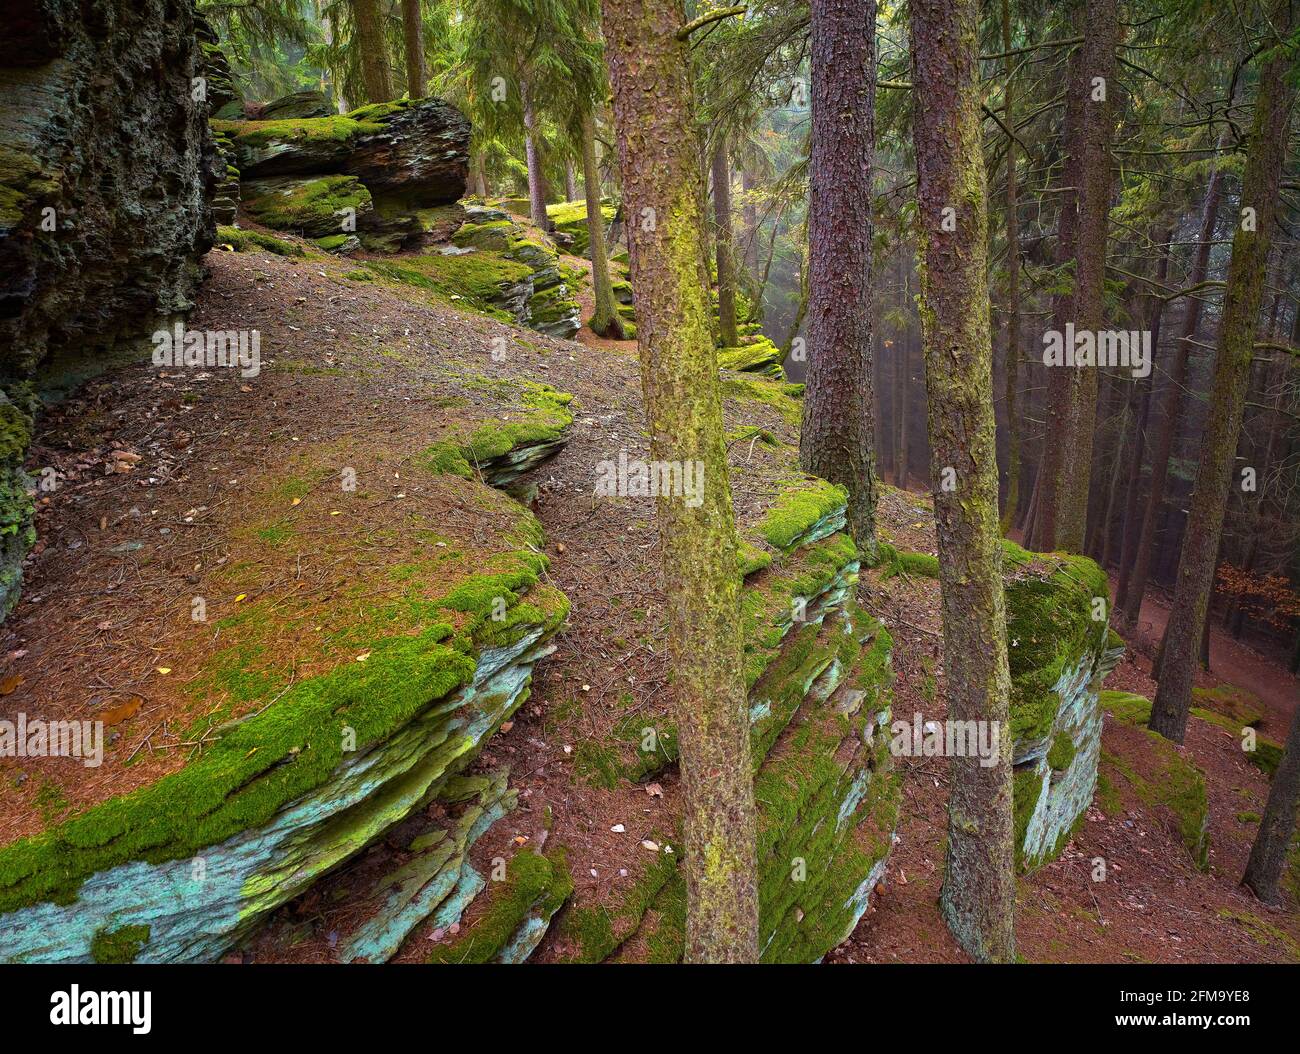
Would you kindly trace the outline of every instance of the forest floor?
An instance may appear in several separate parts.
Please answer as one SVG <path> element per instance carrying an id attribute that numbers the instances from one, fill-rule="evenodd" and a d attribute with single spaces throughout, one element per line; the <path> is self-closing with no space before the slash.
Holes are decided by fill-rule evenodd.
<path id="1" fill-rule="evenodd" d="M 63 488 L 43 503 L 24 598 L 0 636 L 7 658 L 0 687 L 0 717 L 18 708 L 81 718 L 141 701 L 117 723 L 118 742 L 102 769 L 64 769 L 0 786 L 0 836 L 7 841 L 182 765 L 181 739 L 167 719 L 173 696 L 164 670 L 184 670 L 188 632 L 174 615 L 206 562 L 226 559 L 243 517 L 240 481 L 310 445 L 393 446 L 409 432 L 436 433 L 448 416 L 447 390 L 475 399 L 469 376 L 542 381 L 575 396 L 567 446 L 533 473 L 552 581 L 573 603 L 556 652 L 537 667 L 531 697 L 474 764 L 482 772 L 508 763 L 520 806 L 492 827 L 471 853 L 480 870 L 510 847 L 547 841 L 567 847 L 577 906 L 616 903 L 656 857 L 643 841 L 672 830 L 679 790 L 673 769 L 647 784 L 599 780 L 589 748 L 619 722 L 666 713 L 663 599 L 658 587 L 658 545 L 651 500 L 593 498 L 597 462 L 646 452 L 635 342 L 554 340 L 467 313 L 411 287 L 346 280 L 354 261 L 214 251 L 192 327 L 262 330 L 264 347 L 283 349 L 254 381 L 222 373 L 161 390 L 149 365 L 125 368 L 93 382 L 41 422 L 33 457 L 60 470 Z M 1292 900 L 1283 911 L 1263 907 L 1237 885 L 1249 848 L 1269 785 L 1227 732 L 1194 720 L 1184 750 L 1206 774 L 1211 845 L 1209 872 L 1198 872 L 1166 813 L 1127 794 L 1107 813 L 1097 803 L 1060 859 L 1021 880 L 1017 913 L 1019 953 L 1030 962 L 1195 962 L 1300 961 L 1300 917 Z M 899 758 L 904 792 L 898 839 L 880 898 L 829 962 L 961 961 L 937 908 L 946 820 L 947 773 L 943 758 Z M 262 933 L 232 957 L 246 961 L 333 961 L 340 934 L 355 924 L 356 894 L 389 868 L 399 831 L 279 910 Z M 901 575 L 883 583 L 871 573 L 869 606 L 895 635 L 896 717 L 944 718 L 938 583 Z M 797 413 L 728 388 L 729 462 L 739 526 L 752 525 L 797 466 Z M 929 498 L 885 487 L 880 508 L 881 530 L 901 548 L 935 551 Z M 1106 716 L 1103 747 L 1143 770 L 1143 732 Z M 1106 685 L 1153 695 L 1145 659 L 1129 654 Z M 411 934 L 397 960 L 419 962 L 444 935 L 428 922 Z M 553 925 L 534 958 L 550 962 L 570 955 L 563 925 Z M 489 357 L 493 337 L 505 333 L 515 341 L 503 363 Z M 421 514 L 454 520 L 471 512 L 444 501 Z M 404 498 L 408 481 L 391 481 L 381 507 Z M 1107 879 L 1092 881 L 1095 858 L 1106 860 Z M 141 457 L 118 472 L 116 450 Z"/>

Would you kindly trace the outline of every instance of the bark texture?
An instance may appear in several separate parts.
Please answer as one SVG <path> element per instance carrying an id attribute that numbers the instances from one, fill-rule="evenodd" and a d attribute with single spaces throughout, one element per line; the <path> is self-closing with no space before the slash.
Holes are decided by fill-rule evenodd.
<path id="1" fill-rule="evenodd" d="M 1020 260 L 1016 142 L 1010 138 L 1007 145 L 1005 222 L 1006 226 L 1008 282 L 1007 291 L 1007 333 L 1004 402 L 1007 426 L 1007 473 L 1001 525 L 1004 533 L 1011 526 L 1019 501 L 1021 464 L 1019 422 L 1017 418 L 1017 402 L 1021 349 L 1019 276 Z M 1008 59 L 1009 70 L 1004 92 L 1004 109 L 1003 122 L 1012 130 L 1015 126 L 1015 103 L 1014 80 L 1010 72 L 1010 64 L 1016 60 L 1014 56 Z M 1001 32 L 1004 53 L 1012 51 L 1011 18 L 1008 0 L 1001 0 Z"/>
<path id="2" fill-rule="evenodd" d="M 1159 683 L 1149 726 L 1171 740 L 1182 743 L 1190 706 L 1194 672 L 1211 593 L 1236 448 L 1241 429 L 1282 168 L 1287 142 L 1287 128 L 1295 90 L 1285 76 L 1290 59 L 1284 54 L 1267 60 L 1262 71 L 1242 182 L 1242 216 L 1236 224 L 1208 412 L 1168 624 L 1163 643 Z"/>
<path id="3" fill-rule="evenodd" d="M 937 526 L 949 720 L 997 722 L 1006 733 L 1009 710 L 1009 683 L 998 513 L 998 490 L 987 274 L 987 226 L 977 56 L 978 0 L 910 0 L 914 97 L 913 127 L 918 176 L 918 223 L 922 244 L 922 318 L 933 489 Z M 1015 893 L 1010 735 L 1002 734 L 999 763 L 983 768 L 975 757 L 950 759 L 949 832 L 940 910 L 961 947 L 979 961 L 1014 961 L 1013 909 Z M 944 230 L 945 209 L 955 209 L 955 229 Z"/>
<path id="4" fill-rule="evenodd" d="M 1111 143 L 1115 110 L 1114 97 L 1119 85 L 1116 75 L 1116 50 L 1119 38 L 1117 0 L 1087 0 L 1079 79 L 1073 89 L 1083 101 L 1077 146 L 1073 150 L 1079 182 L 1075 285 L 1073 311 L 1076 330 L 1096 333 L 1104 328 L 1103 294 L 1111 187 Z M 1100 366 L 1076 368 L 1071 376 L 1071 393 L 1066 430 L 1060 440 L 1065 447 L 1058 500 L 1055 548 L 1082 554 L 1086 534 Z"/>
<path id="5" fill-rule="evenodd" d="M 731 173 L 726 138 L 720 135 L 713 151 L 711 166 L 713 185 L 717 287 L 720 341 L 725 348 L 738 346 L 736 303 L 736 274 L 734 256 L 733 226 L 731 212 Z"/>
<path id="6" fill-rule="evenodd" d="M 874 151 L 874 1 L 864 4 L 849 0 L 813 0 L 810 5 L 812 117 L 809 212 L 809 290 L 806 329 L 809 358 L 800 443 L 800 463 L 809 472 L 845 486 L 849 492 L 848 525 L 866 563 L 875 560 L 875 474 L 873 440 L 871 277 L 871 179 Z"/>
<path id="7" fill-rule="evenodd" d="M 692 127 L 689 48 L 676 36 L 684 21 L 681 0 L 603 0 L 604 31 L 614 99 L 632 275 L 637 305 L 641 372 L 652 458 L 659 461 L 701 461 L 704 467 L 704 502 L 695 509 L 675 499 L 659 498 L 658 519 L 681 755 L 687 896 L 686 955 L 687 962 L 752 962 L 758 960 L 755 825 L 747 700 L 743 676 L 736 533 L 725 456 L 721 397 L 711 331 L 708 286 L 698 248 L 704 218 L 698 180 L 698 145 Z"/>
<path id="8" fill-rule="evenodd" d="M 360 60 L 362 79 L 368 103 L 388 102 L 394 98 L 395 93 L 380 9 L 379 0 L 350 0 Z"/>
<path id="9" fill-rule="evenodd" d="M 421 0 L 401 0 L 402 6 L 404 46 L 408 96 L 412 99 L 424 98 L 426 92 L 426 82 L 421 10 Z"/>

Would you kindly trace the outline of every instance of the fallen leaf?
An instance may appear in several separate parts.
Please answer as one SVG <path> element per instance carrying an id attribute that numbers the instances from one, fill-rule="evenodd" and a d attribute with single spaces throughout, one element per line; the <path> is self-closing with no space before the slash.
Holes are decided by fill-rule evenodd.
<path id="1" fill-rule="evenodd" d="M 654 841 L 650 839 L 644 839 L 641 843 L 642 847 L 653 852 L 659 852 L 660 846 Z"/>
<path id="2" fill-rule="evenodd" d="M 135 697 L 120 705 L 103 712 L 99 718 L 107 728 L 122 723 L 135 715 L 140 709 L 143 703 L 141 698 Z"/>
<path id="3" fill-rule="evenodd" d="M 663 796 L 663 789 L 661 785 L 657 783 L 650 783 L 645 786 L 645 791 L 648 796 L 662 798 Z"/>
<path id="4" fill-rule="evenodd" d="M 162 675 L 170 674 L 172 668 L 166 667 L 157 667 L 157 672 Z"/>
<path id="5" fill-rule="evenodd" d="M 10 694 L 25 682 L 25 677 L 19 674 L 15 674 L 7 677 L 0 681 L 0 696 L 6 696 Z"/>

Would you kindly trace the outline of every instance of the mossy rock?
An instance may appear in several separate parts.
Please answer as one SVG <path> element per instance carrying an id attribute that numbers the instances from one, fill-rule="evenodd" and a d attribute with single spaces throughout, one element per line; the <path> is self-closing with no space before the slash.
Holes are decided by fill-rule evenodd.
<path id="1" fill-rule="evenodd" d="M 278 255 L 289 257 L 305 256 L 305 250 L 300 246 L 258 231 L 246 230 L 231 226 L 220 226 L 217 232 L 217 247 L 225 246 L 237 252 L 247 252 L 258 249 Z"/>
<path id="2" fill-rule="evenodd" d="M 585 199 L 552 204 L 547 207 L 548 218 L 554 223 L 555 230 L 572 238 L 572 251 L 575 255 L 589 256 L 590 244 L 587 220 L 587 207 Z M 617 215 L 617 207 L 612 201 L 602 200 L 601 205 L 602 221 L 607 231 Z"/>
<path id="3" fill-rule="evenodd" d="M 263 226 L 315 238 L 346 235 L 355 230 L 356 220 L 373 208 L 370 192 L 356 177 L 332 175 L 309 179 L 285 178 L 244 183 L 242 204 L 247 214 Z"/>
<path id="4" fill-rule="evenodd" d="M 784 373 L 781 363 L 781 352 L 774 343 L 765 337 L 757 337 L 739 347 L 724 347 L 719 349 L 717 353 L 718 364 L 721 369 L 763 375 L 778 380 L 784 380 Z"/>

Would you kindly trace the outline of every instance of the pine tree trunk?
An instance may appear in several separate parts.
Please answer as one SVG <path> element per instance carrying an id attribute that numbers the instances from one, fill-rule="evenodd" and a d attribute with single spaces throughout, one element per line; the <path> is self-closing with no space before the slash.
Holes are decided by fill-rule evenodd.
<path id="1" fill-rule="evenodd" d="M 1293 713 L 1282 759 L 1273 777 L 1263 816 L 1249 856 L 1242 883 L 1253 891 L 1260 900 L 1269 903 L 1277 903 L 1279 881 L 1287 861 L 1300 795 L 1300 705 Z"/>
<path id="2" fill-rule="evenodd" d="M 1007 294 L 1007 331 L 1004 402 L 1007 426 L 1007 470 L 1002 507 L 1001 529 L 1004 535 L 1012 523 L 1019 500 L 1021 465 L 1019 421 L 1017 417 L 1017 401 L 1021 350 L 1019 273 L 1020 261 L 1016 143 L 1014 139 L 1008 139 L 1006 160 L 1006 202 L 1005 215 L 1007 246 L 1008 285 Z M 1015 126 L 1015 104 L 1014 83 L 1010 71 L 1014 56 L 1008 60 L 1008 74 L 1004 92 L 1004 109 L 1003 122 L 1013 130 Z M 1009 0 L 1001 0 L 1001 32 L 1004 53 L 1012 50 L 1011 20 Z"/>
<path id="3" fill-rule="evenodd" d="M 1153 368 L 1146 378 L 1142 379 L 1142 387 L 1131 456 L 1128 466 L 1128 482 L 1122 528 L 1122 542 L 1119 561 L 1120 566 L 1113 613 L 1124 610 L 1129 589 L 1136 553 L 1138 505 L 1141 473 L 1144 457 L 1155 373 L 1154 361 L 1160 358 L 1160 341 L 1165 301 L 1160 295 L 1152 299 L 1151 316 L 1148 327 L 1151 333 Z M 1167 282 L 1172 242 L 1176 229 L 1171 225 L 1165 232 L 1163 239 L 1163 251 L 1155 280 L 1163 287 Z"/>
<path id="4" fill-rule="evenodd" d="M 910 328 L 905 324 L 899 328 L 894 340 L 892 408 L 894 433 L 893 448 L 893 473 L 895 485 L 906 490 L 908 480 L 907 421 L 907 403 L 909 372 L 909 355 Z M 898 253 L 898 266 L 901 302 L 906 304 L 911 302 L 909 261 L 900 246 Z"/>
<path id="5" fill-rule="evenodd" d="M 593 289 L 595 305 L 590 327 L 598 335 L 615 339 L 625 339 L 625 332 L 610 278 L 601 202 L 599 169 L 595 149 L 595 118 L 589 111 L 582 120 L 582 152 L 581 156 L 586 206 L 589 248 L 592 265 Z"/>
<path id="6" fill-rule="evenodd" d="M 1150 727 L 1173 741 L 1182 742 L 1190 706 L 1197 645 L 1207 614 L 1235 454 L 1242 421 L 1287 138 L 1287 124 L 1295 91 L 1285 78 L 1288 59 L 1284 56 L 1269 60 L 1262 71 L 1242 182 L 1242 209 L 1253 209 L 1253 224 L 1240 219 L 1234 235 L 1210 399 L 1201 453 L 1163 647 L 1162 675 L 1152 710 Z"/>
<path id="7" fill-rule="evenodd" d="M 807 323 L 808 368 L 800 443 L 800 462 L 808 472 L 845 486 L 848 491 L 848 526 L 865 563 L 873 563 L 876 553 L 871 308 L 871 183 L 874 152 L 875 0 L 812 0 L 810 32 L 812 126 L 810 155 L 809 238 L 809 293 Z"/>
<path id="8" fill-rule="evenodd" d="M 734 258 L 733 227 L 731 212 L 731 172 L 725 136 L 719 136 L 713 152 L 711 167 L 712 171 L 718 303 L 720 342 L 725 347 L 735 347 L 739 345 L 736 310 L 736 278 Z"/>
<path id="9" fill-rule="evenodd" d="M 1036 511 L 1027 538 L 1028 547 L 1042 552 L 1057 549 L 1058 511 L 1064 484 L 1064 444 L 1058 440 L 1068 429 L 1075 371 L 1063 368 L 1047 368 L 1046 375 L 1045 425 L 1033 504 Z M 1079 189 L 1082 178 L 1078 144 L 1083 117 L 1084 97 L 1078 86 L 1083 82 L 1081 52 L 1075 52 L 1068 61 L 1064 89 L 1066 100 L 1062 136 L 1063 153 L 1057 224 L 1056 264 L 1060 268 L 1076 266 L 1076 244 L 1078 223 Z M 1053 328 L 1062 333 L 1066 322 L 1073 317 L 1073 292 L 1057 293 L 1053 302 Z M 1079 22 L 1079 2 L 1075 0 L 1071 12 L 1072 25 Z"/>
<path id="10" fill-rule="evenodd" d="M 1120 616 L 1122 628 L 1132 629 L 1137 626 L 1154 555 L 1157 522 L 1161 510 L 1174 441 L 1181 418 L 1191 345 L 1199 326 L 1202 302 L 1197 295 L 1187 301 L 1180 335 L 1175 352 L 1175 364 L 1166 388 L 1163 417 L 1153 445 L 1148 495 L 1140 532 L 1136 545 L 1133 569 Z M 1208 183 L 1202 210 L 1202 221 L 1197 249 L 1187 286 L 1194 287 L 1205 281 L 1222 193 L 1222 170 L 1216 166 Z"/>
<path id="11" fill-rule="evenodd" d="M 421 0 L 402 0 L 403 29 L 407 83 L 407 93 L 410 99 L 420 99 L 427 95 L 424 57 L 423 32 L 421 12 Z"/>
<path id="12" fill-rule="evenodd" d="M 1111 189 L 1111 146 L 1118 81 L 1115 75 L 1119 28 L 1117 0 L 1087 0 L 1082 54 L 1078 80 L 1071 90 L 1082 94 L 1083 102 L 1078 142 L 1071 152 L 1080 160 L 1075 287 L 1072 305 L 1076 331 L 1100 332 L 1104 327 L 1103 296 Z M 1066 428 L 1059 440 L 1065 450 L 1057 498 L 1055 548 L 1076 553 L 1084 553 L 1097 411 L 1099 366 L 1071 369 L 1071 392 Z"/>
<path id="13" fill-rule="evenodd" d="M 529 88 L 526 83 L 521 83 L 521 87 L 525 133 L 525 148 L 530 208 L 530 218 L 533 224 L 543 229 L 548 229 L 548 219 L 546 207 L 546 192 L 535 111 Z"/>
<path id="14" fill-rule="evenodd" d="M 942 913 L 957 942 L 978 961 L 1014 961 L 1013 915 L 1015 892 L 1012 810 L 1011 736 L 1006 732 L 1009 715 L 1009 681 L 997 498 L 998 490 L 987 274 L 987 218 L 977 54 L 978 0 L 910 0 L 914 106 L 913 124 L 918 176 L 918 228 L 922 242 L 922 318 L 933 489 L 938 541 L 949 720 L 995 722 L 1002 731 L 998 763 L 985 768 L 976 757 L 952 758 L 946 871 L 940 899 Z M 944 209 L 955 209 L 955 230 L 943 230 Z"/>
<path id="15" fill-rule="evenodd" d="M 686 959 L 691 962 L 750 962 L 758 960 L 755 822 L 747 697 L 743 676 L 737 539 L 726 464 L 721 396 L 711 329 L 707 279 L 698 250 L 704 218 L 698 180 L 698 148 L 694 137 L 689 47 L 676 36 L 682 25 L 682 0 L 602 0 L 608 64 L 613 90 L 633 283 L 636 294 L 641 370 L 652 458 L 661 461 L 704 464 L 704 503 L 697 508 L 662 496 L 657 504 L 664 594 L 668 599 L 668 646 L 674 681 L 681 758 L 687 895 Z"/>
<path id="16" fill-rule="evenodd" d="M 395 94 L 380 8 L 379 0 L 350 0 L 357 46 L 359 51 L 362 79 L 369 103 L 391 102 Z"/>

